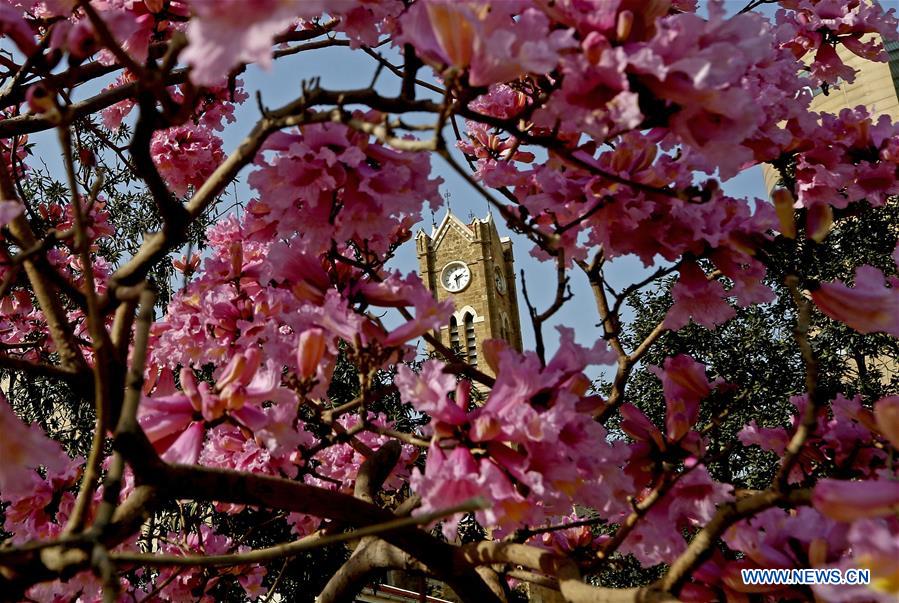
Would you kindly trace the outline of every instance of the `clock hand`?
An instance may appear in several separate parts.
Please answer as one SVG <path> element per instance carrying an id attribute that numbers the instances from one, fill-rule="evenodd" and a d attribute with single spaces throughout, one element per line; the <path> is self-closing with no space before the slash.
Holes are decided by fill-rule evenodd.
<path id="1" fill-rule="evenodd" d="M 454 279 L 454 283 L 455 283 L 457 287 L 459 285 L 459 281 L 462 276 L 462 274 L 457 274 Z"/>

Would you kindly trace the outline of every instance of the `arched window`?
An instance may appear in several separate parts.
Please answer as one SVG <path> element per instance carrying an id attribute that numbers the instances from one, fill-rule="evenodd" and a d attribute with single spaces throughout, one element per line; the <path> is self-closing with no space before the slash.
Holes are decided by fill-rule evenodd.
<path id="1" fill-rule="evenodd" d="M 512 335 L 510 322 L 508 315 L 504 312 L 502 312 L 501 317 L 501 325 L 502 336 L 504 340 L 509 341 Z"/>
<path id="2" fill-rule="evenodd" d="M 478 363 L 477 352 L 477 345 L 474 327 L 474 317 L 471 313 L 466 313 L 463 318 L 465 337 L 465 350 L 469 364 L 476 367 Z"/>
<path id="3" fill-rule="evenodd" d="M 462 354 L 463 351 L 461 346 L 457 321 L 455 315 L 450 318 L 449 335 L 450 339 L 449 346 L 456 354 Z"/>

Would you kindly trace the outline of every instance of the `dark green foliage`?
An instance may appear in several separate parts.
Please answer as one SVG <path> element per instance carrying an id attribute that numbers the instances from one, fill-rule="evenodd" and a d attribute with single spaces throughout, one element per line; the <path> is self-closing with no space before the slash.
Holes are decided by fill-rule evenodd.
<path id="1" fill-rule="evenodd" d="M 726 409 L 727 415 L 709 435 L 709 451 L 723 454 L 709 466 L 713 476 L 738 487 L 759 488 L 770 484 L 777 458 L 755 447 L 744 448 L 736 439 L 738 431 L 752 419 L 762 426 L 787 426 L 794 411 L 789 397 L 805 393 L 805 370 L 794 338 L 795 310 L 783 278 L 790 270 L 800 276 L 802 288 L 813 289 L 818 283 L 839 280 L 851 283 L 856 266 L 871 264 L 891 276 L 897 272 L 891 256 L 899 229 L 899 201 L 892 199 L 885 207 L 842 218 L 821 245 L 804 239 L 800 233 L 798 255 L 803 260 L 796 266 L 789 258 L 796 257 L 791 241 L 778 237 L 771 246 L 766 283 L 779 295 L 774 302 L 739 310 L 734 319 L 712 331 L 692 323 L 676 333 L 666 333 L 649 352 L 628 381 L 626 400 L 637 404 L 657 425 L 664 426 L 664 401 L 659 380 L 646 367 L 661 366 L 667 357 L 686 352 L 707 366 L 710 378 L 720 377 L 737 388 L 733 393 L 718 393 L 702 405 L 698 427 L 705 427 Z M 812 309 L 811 339 L 819 367 L 818 385 L 830 399 L 838 393 L 851 397 L 859 393 L 866 405 L 899 388 L 899 374 L 889 366 L 899 358 L 899 347 L 895 338 L 882 334 L 862 335 Z M 660 322 L 671 303 L 670 289 L 675 279 L 669 278 L 652 291 L 633 294 L 627 301 L 636 318 L 625 327 L 621 340 L 631 350 Z"/>

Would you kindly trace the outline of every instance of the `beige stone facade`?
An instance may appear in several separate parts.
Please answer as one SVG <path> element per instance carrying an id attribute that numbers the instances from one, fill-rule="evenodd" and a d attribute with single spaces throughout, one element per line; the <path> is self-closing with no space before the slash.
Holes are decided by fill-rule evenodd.
<path id="1" fill-rule="evenodd" d="M 812 111 L 836 114 L 846 108 L 854 108 L 860 105 L 866 107 L 875 119 L 882 115 L 887 115 L 895 122 L 899 121 L 899 90 L 896 85 L 899 80 L 899 41 L 880 40 L 889 55 L 889 62 L 873 62 L 857 56 L 842 46 L 838 46 L 838 53 L 843 62 L 856 70 L 855 80 L 851 83 L 842 82 L 830 88 L 825 96 L 821 90 L 816 90 L 810 107 Z M 865 363 L 881 372 L 881 382 L 887 384 L 899 368 L 895 359 L 886 357 L 864 358 Z M 780 176 L 770 165 L 764 164 L 763 171 L 766 189 L 770 193 L 775 187 Z M 848 371 L 843 377 L 844 381 L 851 382 L 857 381 L 861 375 L 857 358 L 848 358 Z M 872 34 L 864 40 L 869 40 L 876 34 Z"/>
<path id="2" fill-rule="evenodd" d="M 444 345 L 456 348 L 460 356 L 487 374 L 493 373 L 483 360 L 482 344 L 485 339 L 495 338 L 504 340 L 520 352 L 522 344 L 512 243 L 509 238 L 500 237 L 491 215 L 465 223 L 449 211 L 442 221 L 429 235 L 420 230 L 416 238 L 417 251 L 421 278 L 438 300 L 453 299 L 455 310 L 451 324 L 443 327 L 436 335 Z M 466 286 L 457 292 L 450 292 L 440 280 L 448 265 L 460 262 L 469 268 L 470 277 Z"/>
<path id="3" fill-rule="evenodd" d="M 811 111 L 838 114 L 843 108 L 853 108 L 861 105 L 867 108 L 875 117 L 886 114 L 895 121 L 899 121 L 899 99 L 894 81 L 894 71 L 897 71 L 897 42 L 886 42 L 885 46 L 890 52 L 890 62 L 873 62 L 857 56 L 842 45 L 838 46 L 838 54 L 843 62 L 857 71 L 855 80 L 851 83 L 842 82 L 830 87 L 826 96 L 820 89 L 813 91 L 814 97 L 811 103 Z M 776 185 L 779 177 L 776 171 L 766 163 L 763 168 L 766 191 L 771 192 Z"/>

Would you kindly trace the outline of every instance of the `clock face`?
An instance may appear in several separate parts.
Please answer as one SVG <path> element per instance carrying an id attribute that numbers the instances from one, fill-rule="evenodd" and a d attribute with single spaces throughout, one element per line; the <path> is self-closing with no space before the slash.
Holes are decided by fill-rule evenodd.
<path id="1" fill-rule="evenodd" d="M 494 278 L 495 284 L 497 291 L 501 294 L 506 294 L 506 281 L 504 276 L 502 272 L 499 267 L 495 267 L 494 272 Z"/>
<path id="2" fill-rule="evenodd" d="M 443 270 L 441 276 L 441 283 L 446 290 L 453 293 L 461 291 L 470 283 L 471 275 L 469 268 L 464 262 L 456 261 L 448 264 Z"/>

